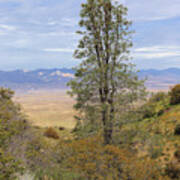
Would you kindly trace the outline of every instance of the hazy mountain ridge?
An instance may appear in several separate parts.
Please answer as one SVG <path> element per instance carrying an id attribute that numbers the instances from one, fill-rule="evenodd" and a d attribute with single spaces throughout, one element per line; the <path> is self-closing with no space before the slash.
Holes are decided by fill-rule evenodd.
<path id="1" fill-rule="evenodd" d="M 143 70 L 138 73 L 139 77 L 142 78 L 147 78 L 147 80 L 145 84 L 149 89 L 160 89 L 164 90 L 168 89 L 174 85 L 180 83 L 180 69 L 178 68 L 168 68 L 170 69 L 159 70 L 151 69 L 147 70 Z"/>
<path id="2" fill-rule="evenodd" d="M 8 71 L 0 71 L 0 86 L 3 86 L 8 87 L 14 89 L 39 89 L 44 88 L 49 89 L 62 88 L 64 89 L 68 87 L 66 85 L 68 81 L 74 77 L 74 71 L 71 69 L 61 68 L 63 69 L 39 69 L 31 71 L 22 70 Z M 142 79 L 147 78 L 146 85 L 149 89 L 167 89 L 175 84 L 180 83 L 180 69 L 176 68 L 168 68 L 170 69 L 160 70 L 153 69 L 145 70 L 141 70 L 138 74 L 138 76 Z"/>
<path id="3" fill-rule="evenodd" d="M 67 86 L 66 85 L 69 80 L 73 78 L 74 74 L 73 76 L 74 71 L 70 69 L 64 69 L 40 69 L 32 71 L 21 70 L 9 71 L 0 71 L 0 86 L 3 86 L 8 87 L 14 89 L 35 89 L 44 88 L 48 89 L 57 88 L 67 88 Z"/>

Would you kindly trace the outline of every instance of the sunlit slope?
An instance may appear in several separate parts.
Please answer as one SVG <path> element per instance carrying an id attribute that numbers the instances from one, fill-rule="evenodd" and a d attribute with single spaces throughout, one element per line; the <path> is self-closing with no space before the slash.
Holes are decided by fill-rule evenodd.
<path id="1" fill-rule="evenodd" d="M 169 106 L 166 110 L 165 108 L 163 113 L 159 115 L 147 118 L 142 119 L 133 123 L 129 123 L 124 126 L 121 131 L 121 132 L 118 137 L 122 137 L 121 141 L 126 144 L 126 143 L 135 149 L 136 149 L 140 157 L 148 156 L 150 158 L 155 159 L 160 162 L 162 162 L 164 166 L 165 165 L 178 159 L 175 157 L 175 153 L 180 150 L 180 127 L 179 130 L 179 135 L 176 131 L 177 128 L 180 124 L 180 105 L 169 105 Z M 160 105 L 159 108 L 161 108 Z"/>

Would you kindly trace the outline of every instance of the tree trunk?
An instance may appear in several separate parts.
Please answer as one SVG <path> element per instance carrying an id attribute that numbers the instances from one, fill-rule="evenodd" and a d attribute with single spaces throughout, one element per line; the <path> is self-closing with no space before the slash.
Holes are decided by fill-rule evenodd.
<path id="1" fill-rule="evenodd" d="M 102 110 L 102 118 L 104 129 L 104 135 L 103 133 L 104 139 L 104 143 L 105 145 L 110 144 L 112 143 L 112 139 L 113 127 L 113 114 L 110 114 L 114 112 L 112 112 L 111 111 L 109 116 L 108 118 L 107 111 L 108 110 L 104 110 L 103 112 Z"/>
<path id="2" fill-rule="evenodd" d="M 107 145 L 112 143 L 112 134 L 113 130 L 112 123 L 109 123 L 111 124 L 107 126 L 107 124 L 104 128 L 104 144 Z"/>
<path id="3" fill-rule="evenodd" d="M 112 91 L 111 98 L 109 101 L 110 110 L 109 115 L 110 116 L 106 116 L 106 113 L 105 115 L 104 119 L 105 117 L 104 132 L 104 143 L 107 144 L 111 144 L 112 142 L 113 127 L 114 115 L 115 110 L 114 109 L 114 103 L 113 98 L 114 94 Z M 106 111 L 107 113 L 107 110 Z"/>

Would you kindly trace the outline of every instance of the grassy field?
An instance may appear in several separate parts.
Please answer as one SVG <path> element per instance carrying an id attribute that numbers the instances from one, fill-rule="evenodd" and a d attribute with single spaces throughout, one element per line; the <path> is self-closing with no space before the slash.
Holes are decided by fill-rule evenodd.
<path id="1" fill-rule="evenodd" d="M 75 121 L 73 116 L 75 115 L 75 112 L 73 108 L 74 100 L 67 95 L 66 90 L 39 90 L 35 91 L 31 91 L 26 93 L 24 93 L 17 92 L 14 98 L 16 102 L 20 103 L 21 106 L 23 111 L 28 117 L 27 117 L 30 122 L 31 122 L 33 126 L 36 126 L 44 128 L 49 127 L 60 127 L 60 126 L 64 127 L 68 129 L 72 129 L 75 125 Z M 152 90 L 151 92 L 157 92 Z"/>
<path id="2" fill-rule="evenodd" d="M 73 117 L 75 113 L 73 109 L 74 100 L 67 95 L 65 90 L 52 90 L 48 91 L 43 90 L 39 91 L 32 91 L 25 94 L 17 93 L 15 97 L 15 101 L 21 104 L 23 112 L 28 116 L 28 120 L 32 123 L 33 126 L 38 126 L 43 128 L 46 127 L 60 127 L 60 126 L 64 127 L 68 129 L 72 129 L 75 125 L 75 121 Z"/>

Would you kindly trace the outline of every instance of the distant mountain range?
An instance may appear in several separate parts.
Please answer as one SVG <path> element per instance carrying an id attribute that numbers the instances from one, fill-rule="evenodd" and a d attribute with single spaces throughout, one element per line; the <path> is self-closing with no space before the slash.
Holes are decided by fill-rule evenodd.
<path id="1" fill-rule="evenodd" d="M 168 68 L 170 69 L 159 70 L 151 69 L 147 70 L 143 70 L 138 73 L 139 77 L 142 78 L 147 78 L 147 80 L 145 84 L 148 89 L 157 90 L 166 90 L 175 85 L 176 84 L 180 83 L 180 69 L 178 68 Z"/>
<path id="2" fill-rule="evenodd" d="M 19 70 L 11 71 L 0 71 L 0 86 L 7 87 L 8 87 L 15 90 L 18 89 L 25 89 L 29 90 L 38 89 L 63 89 L 67 88 L 66 83 L 71 79 L 74 77 L 74 71 L 71 69 L 67 69 L 64 68 L 60 69 L 40 69 L 32 71 Z M 147 70 L 141 70 L 138 74 L 138 75 L 141 79 L 146 78 L 147 78 L 146 85 L 148 89 L 160 89 L 164 90 L 167 89 L 175 84 L 180 83 L 180 69 L 176 68 L 168 68 L 170 69 L 160 70 L 151 69 Z"/>
<path id="3" fill-rule="evenodd" d="M 64 68 L 62 69 L 41 69 L 30 71 L 23 70 L 7 71 L 0 71 L 0 86 L 7 87 L 15 90 L 19 89 L 18 90 L 24 89 L 22 90 L 28 89 L 26 90 L 41 89 L 55 89 L 59 88 L 60 89 L 64 89 L 68 87 L 66 85 L 68 81 L 74 77 L 74 71 L 70 69 L 66 69 Z"/>

